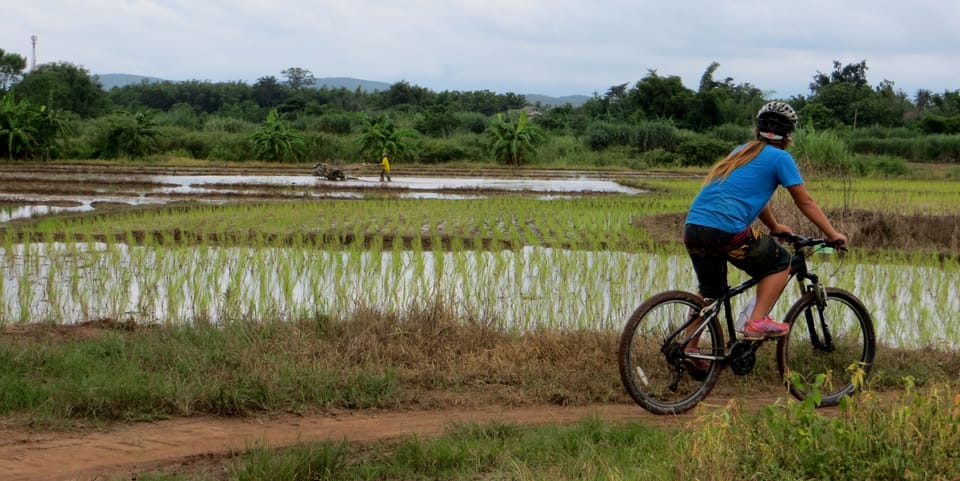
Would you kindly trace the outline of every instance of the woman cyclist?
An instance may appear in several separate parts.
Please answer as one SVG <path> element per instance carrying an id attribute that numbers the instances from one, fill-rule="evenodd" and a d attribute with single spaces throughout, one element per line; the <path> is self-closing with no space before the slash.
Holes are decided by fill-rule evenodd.
<path id="1" fill-rule="evenodd" d="M 684 242 L 698 279 L 700 295 L 707 299 L 717 298 L 727 290 L 726 261 L 758 280 L 755 306 L 741 332 L 743 338 L 755 340 L 786 335 L 790 327 L 785 323 L 777 322 L 767 315 L 779 297 L 789 277 L 790 252 L 770 236 L 751 226 L 757 218 L 774 234 L 793 232 L 791 228 L 777 221 L 769 205 L 771 197 L 780 185 L 787 189 L 797 207 L 828 239 L 841 245 L 847 242 L 846 236 L 836 230 L 807 191 L 795 161 L 785 150 L 791 142 L 797 119 L 796 111 L 784 102 L 769 102 L 761 108 L 756 117 L 755 139 L 737 148 L 711 168 L 701 190 L 689 207 L 684 232 Z M 696 349 L 692 343 L 688 348 Z"/>

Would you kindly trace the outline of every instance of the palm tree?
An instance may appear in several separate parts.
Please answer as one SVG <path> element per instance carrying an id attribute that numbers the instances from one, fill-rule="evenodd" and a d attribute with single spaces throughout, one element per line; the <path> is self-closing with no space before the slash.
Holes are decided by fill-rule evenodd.
<path id="1" fill-rule="evenodd" d="M 520 113 L 519 119 L 516 123 L 500 114 L 490 124 L 488 131 L 492 138 L 491 146 L 495 159 L 518 167 L 546 138 L 545 134 L 537 127 L 529 124 L 526 111 Z"/>

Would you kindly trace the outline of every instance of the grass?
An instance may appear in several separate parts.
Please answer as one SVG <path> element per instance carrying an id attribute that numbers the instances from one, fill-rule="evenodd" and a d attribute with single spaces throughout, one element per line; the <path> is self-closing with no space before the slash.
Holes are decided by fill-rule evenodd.
<path id="1" fill-rule="evenodd" d="M 656 427 L 638 422 L 613 422 L 589 417 L 574 425 L 535 427 L 499 422 L 450 424 L 443 435 L 433 438 L 410 437 L 392 441 L 353 445 L 343 441 L 304 443 L 278 450 L 256 446 L 216 470 L 195 468 L 171 472 L 140 473 L 137 478 L 144 481 L 260 480 L 304 480 L 429 479 L 460 480 L 492 479 L 527 480 L 685 480 L 724 481 L 740 479 L 777 480 L 835 480 L 890 479 L 951 480 L 960 470 L 960 392 L 942 385 L 918 390 L 908 379 L 903 396 L 886 401 L 867 392 L 847 401 L 836 414 L 825 414 L 810 403 L 782 402 L 747 415 L 735 400 L 720 410 L 704 411 L 681 429 Z"/>
<path id="2" fill-rule="evenodd" d="M 140 326 L 104 323 L 75 326 L 23 326 L 6 332 L 0 339 L 0 416 L 22 425 L 64 426 L 117 421 L 135 421 L 194 415 L 238 416 L 285 411 L 309 411 L 334 407 L 347 409 L 503 405 L 584 404 L 629 401 L 620 383 L 613 356 L 618 340 L 618 332 L 589 330 L 542 330 L 524 333 L 506 331 L 483 319 L 459 319 L 442 302 L 410 307 L 402 312 L 385 312 L 362 306 L 342 320 L 322 318 L 297 322 L 239 321 L 219 326 Z M 872 389 L 896 389 L 906 376 L 922 387 L 954 382 L 960 369 L 960 352 L 932 349 L 891 349 L 881 346 L 868 384 Z M 735 395 L 745 389 L 783 393 L 770 345 L 760 351 L 753 374 L 741 377 L 726 373 L 715 390 L 715 395 Z"/>
<path id="3" fill-rule="evenodd" d="M 485 479 L 552 480 L 671 479 L 671 432 L 637 423 L 612 423 L 589 417 L 573 426 L 532 427 L 500 422 L 451 424 L 442 436 L 435 438 L 413 438 L 362 445 L 352 445 L 343 441 L 304 443 L 281 450 L 255 447 L 227 467 L 221 475 L 204 475 L 193 473 L 155 473 L 138 475 L 139 480 L 154 481 L 228 479 L 238 481 L 284 480 L 321 480 L 418 479 L 468 480 Z"/>
<path id="4" fill-rule="evenodd" d="M 234 316 L 215 326 L 208 323 L 153 325 L 100 320 L 77 326 L 10 325 L 0 340 L 0 416 L 18 426 L 72 427 L 116 421 L 137 421 L 198 414 L 232 416 L 281 411 L 308 411 L 327 408 L 385 408 L 460 405 L 627 402 L 613 360 L 618 334 L 615 330 L 541 328 L 521 332 L 505 329 L 494 313 L 460 316 L 443 297 L 389 309 L 357 302 L 349 312 L 300 314 L 294 321 Z M 877 390 L 900 389 L 904 378 L 913 379 L 902 403 L 888 408 L 865 395 L 856 409 L 834 418 L 795 404 L 778 405 L 753 417 L 732 409 L 706 414 L 683 432 L 587 419 L 578 426 L 536 428 L 506 425 L 457 426 L 438 439 L 406 439 L 370 447 L 331 442 L 282 450 L 252 449 L 217 478 L 152 473 L 138 479 L 555 479 L 880 479 L 907 473 L 916 479 L 950 479 L 957 474 L 956 432 L 958 352 L 928 345 L 913 350 L 881 347 L 867 387 Z M 350 256 L 369 250 L 489 249 L 493 240 L 598 250 L 678 252 L 678 245 L 664 242 L 639 220 L 680 213 L 699 186 L 698 180 L 649 181 L 653 195 L 545 202 L 503 198 L 474 201 L 391 200 L 146 209 L 137 212 L 48 218 L 11 224 L 3 233 L 4 253 L 25 237 L 46 244 L 70 235 L 114 245 L 130 242 L 174 250 L 184 244 L 253 246 L 254 256 L 269 256 L 269 247 L 292 244 L 346 250 Z M 874 209 L 907 220 L 889 230 L 915 234 L 916 218 L 958 214 L 955 183 L 864 180 L 853 184 L 820 182 L 813 195 L 827 208 Z M 743 378 L 724 373 L 715 396 L 754 390 L 783 391 L 769 347 L 761 351 L 755 372 Z M 916 254 L 891 253 L 906 263 L 944 263 L 934 249 Z M 174 261 L 190 267 L 191 282 L 210 274 L 184 253 Z M 233 302 L 253 302 L 229 289 L 222 294 Z M 933 455 L 915 452 L 907 441 L 921 445 Z M 932 440 L 912 438 L 914 432 L 933 434 Z M 768 446 L 798 446 L 790 450 L 774 450 Z M 669 240 L 674 225 L 662 228 Z M 842 467 L 825 474 L 823 466 Z"/>
<path id="5" fill-rule="evenodd" d="M 232 416 L 255 413 L 322 409 L 328 407 L 359 409 L 441 405 L 459 397 L 461 405 L 512 402 L 524 404 L 606 402 L 625 399 L 608 356 L 615 345 L 615 336 L 593 332 L 541 332 L 522 335 L 501 330 L 490 323 L 459 319 L 441 303 L 409 307 L 403 313 L 385 312 L 362 306 L 343 320 L 320 318 L 296 322 L 238 321 L 218 326 L 137 326 L 130 324 L 95 323 L 76 326 L 23 325 L 0 336 L 0 359 L 6 367 L 0 374 L 0 416 L 20 419 L 25 424 L 52 426 L 91 422 L 142 420 L 201 414 Z M 593 378 L 597 372 L 605 373 L 602 380 Z"/>

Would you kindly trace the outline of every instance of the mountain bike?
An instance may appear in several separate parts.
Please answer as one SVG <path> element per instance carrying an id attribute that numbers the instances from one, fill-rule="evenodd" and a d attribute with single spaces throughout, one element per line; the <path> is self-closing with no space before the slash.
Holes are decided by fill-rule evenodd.
<path id="1" fill-rule="evenodd" d="M 728 366 L 735 375 L 746 375 L 753 371 L 757 352 L 766 340 L 749 340 L 738 337 L 731 301 L 756 285 L 759 281 L 750 279 L 728 289 L 725 294 L 707 303 L 699 296 L 689 292 L 674 290 L 659 293 L 646 300 L 632 313 L 619 339 L 618 362 L 622 383 L 632 399 L 645 409 L 656 414 L 677 414 L 691 409 L 707 396 L 714 387 L 723 368 Z M 835 406 L 843 397 L 854 393 L 870 371 L 876 348 L 874 324 L 863 302 L 847 290 L 824 286 L 817 275 L 808 268 L 808 261 L 813 254 L 831 252 L 836 246 L 825 240 L 792 234 L 778 236 L 793 248 L 789 274 L 799 284 L 801 295 L 790 308 L 782 321 L 791 326 L 788 335 L 768 340 L 776 340 L 776 359 L 779 372 L 794 397 L 802 401 L 809 394 L 802 384 L 813 381 L 818 375 L 825 375 L 824 384 L 818 387 L 820 406 Z M 729 340 L 724 344 L 724 327 Z M 797 375 L 802 382 L 794 382 Z"/>

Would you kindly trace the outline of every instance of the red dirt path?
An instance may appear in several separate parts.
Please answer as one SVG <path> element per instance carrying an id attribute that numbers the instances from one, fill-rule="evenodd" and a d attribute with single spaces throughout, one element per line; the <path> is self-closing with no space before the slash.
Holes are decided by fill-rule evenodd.
<path id="1" fill-rule="evenodd" d="M 573 423 L 592 416 L 607 420 L 635 421 L 666 426 L 681 426 L 696 415 L 692 413 L 676 416 L 655 416 L 632 404 L 606 404 L 581 407 L 540 406 L 515 408 L 499 407 L 421 411 L 383 412 L 350 411 L 314 416 L 285 415 L 267 418 L 218 418 L 204 417 L 175 419 L 161 422 L 118 425 L 90 433 L 28 432 L 0 428 L 0 479 L 7 481 L 100 481 L 111 479 L 136 479 L 138 473 L 185 468 L 191 464 L 224 458 L 253 447 L 280 447 L 302 442 L 328 440 L 358 442 L 371 442 L 413 435 L 438 436 L 449 423 L 499 421 L 532 425 Z M 776 397 L 766 394 L 741 399 L 747 411 L 775 402 Z M 709 398 L 693 412 L 722 407 L 727 399 Z"/>

